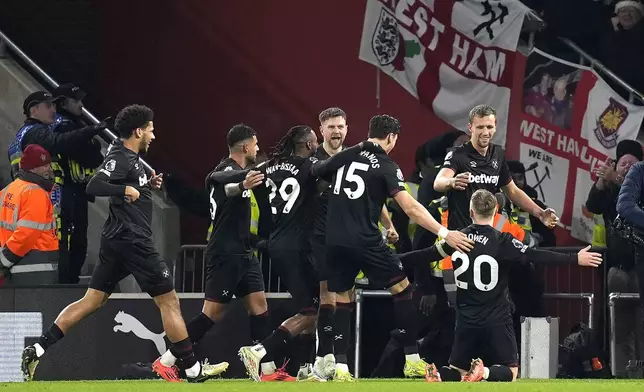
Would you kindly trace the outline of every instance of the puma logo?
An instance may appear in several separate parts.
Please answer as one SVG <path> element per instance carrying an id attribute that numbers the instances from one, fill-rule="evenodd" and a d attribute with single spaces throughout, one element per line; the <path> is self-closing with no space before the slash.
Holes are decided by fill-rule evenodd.
<path id="1" fill-rule="evenodd" d="M 139 338 L 143 340 L 151 340 L 155 345 L 159 354 L 163 354 L 167 349 L 165 339 L 164 341 L 165 332 L 158 334 L 152 332 L 135 317 L 122 311 L 119 311 L 113 320 L 118 324 L 113 327 L 114 332 L 132 333 Z"/>

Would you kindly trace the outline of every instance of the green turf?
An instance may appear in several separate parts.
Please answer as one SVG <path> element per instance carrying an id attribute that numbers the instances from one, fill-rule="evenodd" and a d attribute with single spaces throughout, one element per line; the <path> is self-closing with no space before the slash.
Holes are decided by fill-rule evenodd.
<path id="1" fill-rule="evenodd" d="M 255 383 L 245 380 L 215 380 L 200 384 L 171 384 L 164 381 L 108 381 L 62 382 L 1 383 L 0 392 L 18 391 L 61 392 L 134 392 L 197 391 L 235 392 L 253 391 L 272 392 L 306 392 L 310 391 L 339 392 L 374 392 L 378 391 L 409 392 L 434 390 L 449 391 L 490 391 L 551 392 L 555 391 L 576 392 L 601 392 L 608 391 L 633 392 L 644 391 L 644 380 L 544 380 L 521 380 L 515 383 L 478 383 L 474 384 L 456 383 L 437 383 L 429 384 L 419 380 L 361 380 L 354 383 L 276 383 Z"/>

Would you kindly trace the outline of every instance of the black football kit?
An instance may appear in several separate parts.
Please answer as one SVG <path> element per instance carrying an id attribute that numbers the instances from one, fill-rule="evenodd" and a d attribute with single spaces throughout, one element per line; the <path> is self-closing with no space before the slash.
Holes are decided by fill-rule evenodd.
<path id="1" fill-rule="evenodd" d="M 513 306 L 509 298 L 508 285 L 508 275 L 513 263 L 527 262 L 561 264 L 577 262 L 577 255 L 573 253 L 566 254 L 531 248 L 509 234 L 500 232 L 489 225 L 473 224 L 462 230 L 474 243 L 474 247 L 469 253 L 451 252 L 452 265 L 457 288 L 456 297 L 456 326 L 453 346 L 450 358 L 450 364 L 465 370 L 469 369 L 472 358 L 482 358 L 485 363 L 512 367 L 518 365 L 518 353 L 513 324 Z M 431 247 L 423 250 L 411 252 L 400 256 L 406 262 L 428 262 L 434 255 Z M 445 252 L 450 253 L 450 248 L 444 246 Z"/>
<path id="2" fill-rule="evenodd" d="M 119 281 L 130 274 L 134 276 L 141 289 L 154 297 L 174 290 L 172 278 L 169 269 L 158 253 L 152 238 L 151 226 L 153 206 L 151 189 L 148 177 L 139 154 L 123 146 L 122 141 L 118 140 L 111 144 L 104 161 L 88 184 L 86 191 L 91 196 L 110 196 L 109 214 L 102 231 L 99 259 L 91 278 L 90 287 L 111 294 Z M 131 186 L 139 191 L 140 197 L 134 202 L 125 201 L 125 186 Z"/>
<path id="3" fill-rule="evenodd" d="M 406 276 L 397 255 L 386 244 L 378 225 L 383 205 L 388 197 L 394 197 L 397 193 L 406 191 L 403 175 L 397 164 L 379 147 L 376 152 L 363 151 L 349 163 L 337 170 L 331 182 L 327 214 L 326 229 L 327 262 L 330 274 L 328 285 L 330 291 L 343 292 L 353 287 L 356 275 L 361 269 L 369 279 L 377 284 L 389 287 L 403 280 Z"/>
<path id="4" fill-rule="evenodd" d="M 206 178 L 206 188 L 209 197 L 211 218 L 213 229 L 206 250 L 206 272 L 205 299 L 220 303 L 229 303 L 234 295 L 240 299 L 252 293 L 264 291 L 264 282 L 261 267 L 251 245 L 250 223 L 251 219 L 250 190 L 243 190 L 240 195 L 228 197 L 224 189 L 227 184 L 243 182 L 250 169 L 243 170 L 232 158 L 226 158 L 220 162 Z"/>
<path id="5" fill-rule="evenodd" d="M 460 230 L 470 225 L 472 221 L 469 213 L 469 205 L 472 194 L 477 190 L 484 189 L 494 194 L 500 191 L 501 187 L 506 186 L 512 179 L 506 160 L 504 150 L 498 145 L 490 144 L 485 157 L 476 151 L 470 141 L 461 146 L 455 148 L 446 155 L 444 163 L 442 167 L 454 170 L 455 176 L 462 173 L 470 172 L 469 185 L 463 190 L 451 190 L 447 191 L 448 207 L 448 229 L 453 230 Z"/>
<path id="6" fill-rule="evenodd" d="M 270 161 L 261 171 L 266 173 L 266 184 L 270 192 L 269 197 L 274 223 L 269 242 L 269 253 L 272 261 L 301 313 L 316 313 L 319 293 L 319 287 L 313 263 L 311 237 L 316 216 L 315 204 L 318 192 L 317 178 L 327 176 L 357 156 L 361 151 L 361 145 L 356 145 L 343 151 L 324 161 L 320 161 L 314 156 L 305 158 L 293 155 L 274 161 Z"/>
<path id="7" fill-rule="evenodd" d="M 320 281 L 327 281 L 330 275 L 326 260 L 326 225 L 329 194 L 331 186 L 328 181 L 319 178 L 318 181 L 316 212 L 311 239 L 311 243 L 316 273 Z M 314 155 L 319 161 L 327 160 L 330 156 L 322 146 L 319 146 Z"/>

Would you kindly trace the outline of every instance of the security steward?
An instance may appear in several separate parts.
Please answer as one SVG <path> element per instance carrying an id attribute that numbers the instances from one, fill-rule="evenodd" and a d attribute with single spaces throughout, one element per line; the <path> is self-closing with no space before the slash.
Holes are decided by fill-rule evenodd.
<path id="1" fill-rule="evenodd" d="M 68 155 L 73 153 L 75 149 L 81 149 L 90 140 L 101 132 L 106 126 L 105 122 L 64 133 L 52 131 L 51 127 L 54 123 L 56 111 L 53 103 L 54 99 L 52 94 L 44 91 L 38 91 L 29 95 L 23 103 L 23 110 L 27 118 L 9 147 L 8 153 L 11 166 L 12 180 L 18 175 L 20 161 L 25 147 L 31 144 L 37 144 L 46 150 L 53 157 L 52 168 L 54 172 L 54 181 L 56 185 L 51 193 L 51 198 L 55 213 L 60 213 L 61 191 L 60 187 L 63 183 L 63 175 L 57 160 L 58 155 Z"/>
<path id="2" fill-rule="evenodd" d="M 87 195 L 85 189 L 88 181 L 94 174 L 97 167 L 101 165 L 103 159 L 100 142 L 94 138 L 76 147 L 68 154 L 59 154 L 58 159 L 58 165 L 63 175 L 61 184 L 61 210 L 57 220 L 60 252 L 59 267 L 59 283 L 65 283 L 74 284 L 79 282 L 79 276 L 87 254 L 88 202 L 94 202 L 94 197 Z M 56 110 L 55 120 L 51 127 L 54 133 L 67 133 L 89 126 L 82 120 L 83 100 L 87 94 L 77 84 L 63 84 L 53 91 L 54 102 Z"/>
<path id="3" fill-rule="evenodd" d="M 46 284 L 55 284 L 58 279 L 57 269 L 58 243 L 53 207 L 50 197 L 54 185 L 50 154 L 39 145 L 27 145 L 21 157 L 17 178 L 0 192 L 0 244 L 2 248 L 0 252 L 0 275 L 7 285 L 16 286 Z"/>

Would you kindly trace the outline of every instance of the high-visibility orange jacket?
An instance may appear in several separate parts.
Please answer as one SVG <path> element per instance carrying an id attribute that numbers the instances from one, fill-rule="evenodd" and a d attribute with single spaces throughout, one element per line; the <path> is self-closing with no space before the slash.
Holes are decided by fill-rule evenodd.
<path id="1" fill-rule="evenodd" d="M 58 253 L 58 242 L 54 212 L 50 197 L 53 183 L 32 173 L 20 171 L 20 176 L 0 192 L 0 244 L 2 248 L 0 255 L 0 262 L 9 269 L 13 264 L 17 263 L 30 252 Z"/>

